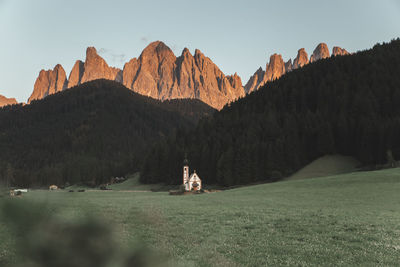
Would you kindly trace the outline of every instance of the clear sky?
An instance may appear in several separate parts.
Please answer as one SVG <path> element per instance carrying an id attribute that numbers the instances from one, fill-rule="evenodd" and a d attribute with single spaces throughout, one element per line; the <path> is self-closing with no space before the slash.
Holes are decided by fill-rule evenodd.
<path id="1" fill-rule="evenodd" d="M 62 64 L 68 75 L 76 59 L 85 60 L 86 46 L 95 46 L 110 65 L 122 68 L 123 63 L 134 57 L 138 57 L 146 45 L 152 41 L 162 40 L 179 56 L 185 46 L 193 53 L 196 47 L 215 62 L 225 74 L 239 73 L 244 84 L 260 65 L 264 68 L 271 54 L 280 52 L 285 60 L 295 57 L 298 49 L 304 47 L 310 55 L 319 42 L 327 42 L 330 51 L 334 45 L 343 47 L 352 52 L 369 48 L 378 42 L 387 42 L 394 38 L 400 37 L 400 0 L 277 0 L 273 1 L 251 0 L 242 1 L 230 0 L 204 0 L 200 1 L 182 0 L 148 0 L 144 1 L 100 0 L 87 1 L 81 0 L 0 0 L 0 94 L 25 102 L 32 92 L 35 80 L 40 70 L 53 68 L 57 63 Z"/>

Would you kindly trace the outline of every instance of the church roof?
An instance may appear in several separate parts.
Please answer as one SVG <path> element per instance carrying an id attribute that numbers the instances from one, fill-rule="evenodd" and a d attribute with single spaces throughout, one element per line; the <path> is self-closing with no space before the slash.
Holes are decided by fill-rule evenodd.
<path id="1" fill-rule="evenodd" d="M 195 172 L 191 174 L 189 178 L 189 180 L 192 180 L 192 178 L 198 178 L 195 180 L 199 179 L 197 180 L 201 180 L 199 176 L 198 177 L 197 172 L 196 174 Z"/>

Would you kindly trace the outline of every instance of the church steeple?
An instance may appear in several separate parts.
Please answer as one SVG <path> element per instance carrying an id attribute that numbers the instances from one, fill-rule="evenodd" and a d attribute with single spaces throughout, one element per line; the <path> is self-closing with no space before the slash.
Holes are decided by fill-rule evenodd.
<path id="1" fill-rule="evenodd" d="M 186 190 L 190 189 L 189 188 L 189 163 L 187 159 L 187 157 L 185 154 L 185 158 L 183 162 L 183 185 L 184 185 Z"/>
<path id="2" fill-rule="evenodd" d="M 183 166 L 188 166 L 189 164 L 189 162 L 187 158 L 187 153 L 185 153 L 184 161 L 183 162 Z"/>

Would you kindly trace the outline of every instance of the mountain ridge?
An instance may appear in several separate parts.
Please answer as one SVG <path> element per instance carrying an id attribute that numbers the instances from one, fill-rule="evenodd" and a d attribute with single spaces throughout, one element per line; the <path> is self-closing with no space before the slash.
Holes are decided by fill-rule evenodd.
<path id="1" fill-rule="evenodd" d="M 244 88 L 246 95 L 250 93 L 257 90 L 268 82 L 278 79 L 283 75 L 291 71 L 302 67 L 306 65 L 317 61 L 323 59 L 331 57 L 328 47 L 326 43 L 320 43 L 314 50 L 312 55 L 308 59 L 308 55 L 305 48 L 300 48 L 294 61 L 290 59 L 286 62 L 284 62 L 281 55 L 276 53 L 270 56 L 269 62 L 266 63 L 265 71 L 260 67 L 249 79 Z M 347 50 L 337 46 L 334 46 L 332 50 L 332 56 L 342 56 L 350 54 Z"/>
<path id="2" fill-rule="evenodd" d="M 77 60 L 74 65 L 67 80 L 64 70 L 60 64 L 56 65 L 53 70 L 41 70 L 35 84 L 32 94 L 28 100 L 30 102 L 89 81 L 102 78 L 119 82 L 128 88 L 140 94 L 161 100 L 187 98 L 196 98 L 215 108 L 220 109 L 226 104 L 244 96 L 244 89 L 240 78 L 237 74 L 231 75 L 226 75 L 207 57 L 197 48 L 193 56 L 186 47 L 177 58 L 170 48 L 161 41 L 157 41 L 149 44 L 142 52 L 138 58 L 133 58 L 126 63 L 122 70 L 109 66 L 105 60 L 99 55 L 94 47 L 87 47 L 85 61 Z"/>
<path id="3" fill-rule="evenodd" d="M 211 59 L 206 56 L 197 48 L 192 56 L 188 48 L 184 48 L 180 56 L 176 56 L 166 44 L 160 41 L 156 41 L 149 44 L 142 52 L 138 58 L 133 58 L 126 62 L 122 70 L 108 65 L 106 61 L 98 54 L 95 47 L 87 47 L 85 61 L 77 60 L 70 72 L 68 79 L 62 66 L 58 64 L 51 70 L 41 70 L 36 80 L 32 94 L 28 100 L 28 104 L 33 100 L 40 99 L 52 94 L 62 91 L 85 82 L 102 78 L 119 82 L 128 88 L 140 94 L 161 100 L 188 98 L 196 98 L 213 107 L 220 110 L 227 104 L 236 100 L 256 90 L 267 82 L 277 79 L 286 73 L 310 63 L 330 56 L 327 46 L 324 42 L 318 45 L 309 59 L 307 54 L 303 48 L 299 50 L 297 56 L 292 63 L 291 59 L 284 63 L 281 54 L 272 54 L 264 70 L 260 68 L 252 75 L 244 86 L 240 77 L 237 73 L 230 75 L 225 75 Z M 336 56 L 349 54 L 346 50 L 335 46 L 331 54 Z"/>

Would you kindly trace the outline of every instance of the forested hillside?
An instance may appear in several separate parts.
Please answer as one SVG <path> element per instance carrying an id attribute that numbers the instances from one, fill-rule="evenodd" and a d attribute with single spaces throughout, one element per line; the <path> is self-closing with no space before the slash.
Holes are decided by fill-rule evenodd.
<path id="1" fill-rule="evenodd" d="M 119 176 L 138 171 L 143 163 L 143 155 L 152 144 L 161 138 L 172 134 L 179 129 L 183 130 L 194 127 L 200 117 L 213 114 L 214 109 L 197 100 L 175 100 L 164 103 L 132 92 L 119 83 L 106 80 L 95 80 L 50 96 L 25 106 L 19 105 L 10 106 L 0 109 L 0 180 L 16 186 L 24 186 L 75 183 L 82 182 L 90 184 L 98 184 L 106 181 L 113 176 Z"/>
<path id="2" fill-rule="evenodd" d="M 400 158 L 400 39 L 387 44 L 377 45 L 372 49 L 351 55 L 333 57 L 315 62 L 286 74 L 279 79 L 268 83 L 259 90 L 236 102 L 216 113 L 210 118 L 202 119 L 196 128 L 185 132 L 178 132 L 159 142 L 147 155 L 141 177 L 142 182 L 151 183 L 155 182 L 180 183 L 182 161 L 186 152 L 191 164 L 206 184 L 234 185 L 263 181 L 273 181 L 289 175 L 322 155 L 336 153 L 355 157 L 363 164 L 368 165 L 386 162 L 388 150 L 392 151 L 395 158 Z"/>

